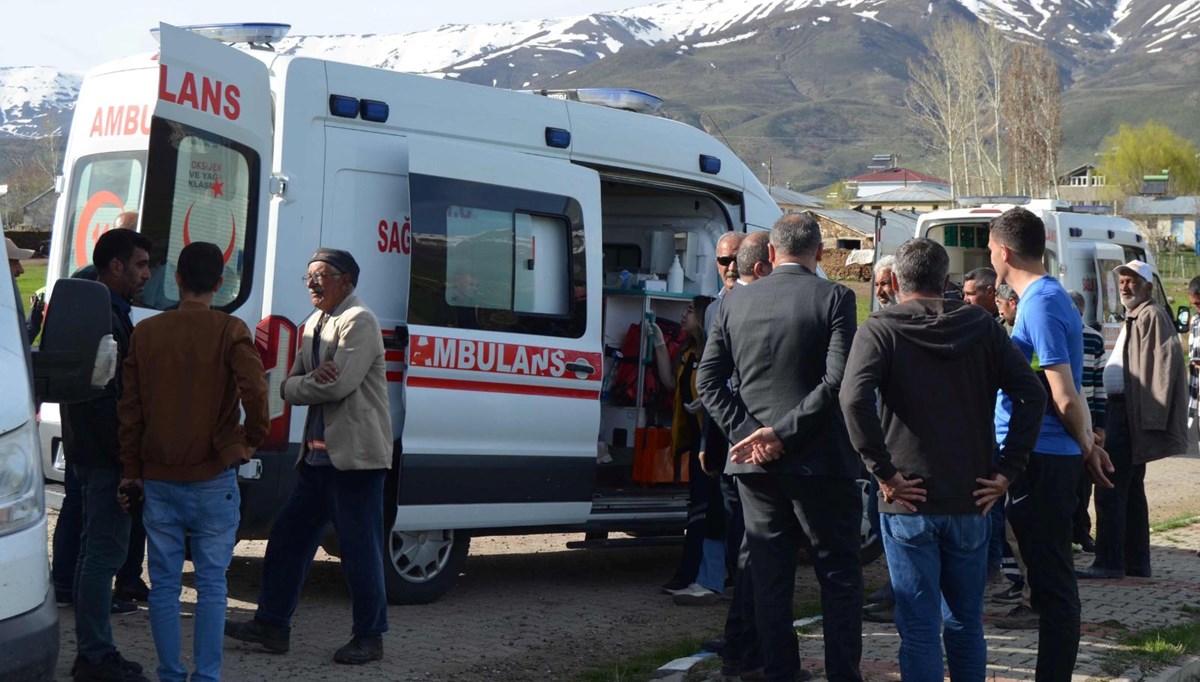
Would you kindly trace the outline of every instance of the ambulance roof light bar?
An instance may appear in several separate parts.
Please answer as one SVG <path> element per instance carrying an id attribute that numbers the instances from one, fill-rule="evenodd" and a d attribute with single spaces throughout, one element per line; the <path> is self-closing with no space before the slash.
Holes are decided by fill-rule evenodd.
<path id="1" fill-rule="evenodd" d="M 230 44 L 244 43 L 253 48 L 274 50 L 273 45 L 283 39 L 290 30 L 291 24 L 261 22 L 245 22 L 241 23 L 223 23 L 192 25 L 180 27 L 202 36 Z M 150 28 L 150 32 L 156 41 L 160 41 L 159 28 Z"/>
<path id="2" fill-rule="evenodd" d="M 664 103 L 662 99 L 652 94 L 633 89 L 611 88 L 582 88 L 578 89 L 548 89 L 528 90 L 522 91 L 551 98 L 580 102 L 647 114 L 655 114 Z"/>

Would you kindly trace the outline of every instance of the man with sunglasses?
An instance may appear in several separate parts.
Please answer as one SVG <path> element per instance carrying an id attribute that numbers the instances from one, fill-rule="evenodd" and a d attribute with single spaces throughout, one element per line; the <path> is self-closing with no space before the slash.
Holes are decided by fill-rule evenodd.
<path id="1" fill-rule="evenodd" d="M 232 639 L 259 644 L 272 653 L 286 653 L 290 647 L 290 627 L 307 571 L 328 524 L 332 522 L 339 539 L 343 572 L 353 601 L 353 639 L 333 654 L 337 663 L 360 664 L 383 658 L 382 635 L 388 628 L 382 558 L 384 481 L 392 462 L 393 444 L 382 335 L 378 319 L 354 293 L 360 269 L 350 252 L 322 247 L 313 255 L 303 279 L 316 309 L 305 323 L 301 349 L 280 393 L 289 404 L 308 406 L 303 442 L 297 464 L 298 480 L 272 528 L 263 565 L 264 578 L 254 619 L 247 622 L 226 621 L 225 634 Z"/>

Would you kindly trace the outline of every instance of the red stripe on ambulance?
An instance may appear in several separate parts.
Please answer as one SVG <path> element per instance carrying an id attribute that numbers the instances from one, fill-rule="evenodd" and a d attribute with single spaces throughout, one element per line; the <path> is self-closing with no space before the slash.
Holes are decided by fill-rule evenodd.
<path id="1" fill-rule="evenodd" d="M 487 392 L 594 400 L 599 398 L 599 389 L 578 389 L 531 385 L 480 381 L 460 380 L 413 376 L 408 379 L 407 387 L 413 388 L 446 389 L 479 392 Z"/>

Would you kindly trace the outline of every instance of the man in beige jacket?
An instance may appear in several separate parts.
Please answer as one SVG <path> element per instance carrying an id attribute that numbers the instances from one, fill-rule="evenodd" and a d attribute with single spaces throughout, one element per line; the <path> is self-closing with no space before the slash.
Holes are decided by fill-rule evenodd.
<path id="1" fill-rule="evenodd" d="M 1115 269 L 1122 303 L 1126 310 L 1125 320 L 1102 376 L 1108 397 L 1105 443 L 1116 471 L 1109 476 L 1115 487 L 1096 490 L 1096 548 L 1093 566 L 1076 572 L 1080 578 L 1120 579 L 1126 576 L 1151 577 L 1148 510 L 1144 481 L 1147 462 L 1187 452 L 1187 375 L 1181 342 L 1169 313 L 1153 301 L 1153 267 L 1142 261 L 1132 261 Z"/>
<path id="2" fill-rule="evenodd" d="M 260 644 L 273 653 L 286 653 L 289 648 L 290 624 L 307 571 L 328 523 L 332 522 L 339 539 L 342 567 L 353 602 L 353 639 L 333 655 L 337 663 L 359 664 L 383 658 L 382 633 L 388 630 L 383 565 L 383 485 L 391 464 L 393 447 L 381 327 L 375 315 L 353 294 L 360 268 L 349 252 L 322 247 L 312 257 L 304 279 L 316 310 L 305 322 L 301 350 L 281 390 L 282 398 L 293 405 L 308 405 L 304 439 L 296 466 L 299 476 L 290 497 L 276 519 L 269 538 L 263 569 L 264 578 L 254 619 L 247 622 L 226 622 L 225 635 L 233 639 Z"/>

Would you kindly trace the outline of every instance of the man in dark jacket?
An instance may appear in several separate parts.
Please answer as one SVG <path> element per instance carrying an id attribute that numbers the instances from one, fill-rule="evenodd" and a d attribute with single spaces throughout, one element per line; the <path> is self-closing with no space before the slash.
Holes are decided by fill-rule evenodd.
<path id="1" fill-rule="evenodd" d="M 856 335 L 839 395 L 851 441 L 881 485 L 881 523 L 895 600 L 895 619 L 901 638 L 899 661 L 903 679 L 924 680 L 943 679 L 941 636 L 945 641 L 950 677 L 956 680 L 983 680 L 987 658 L 982 623 L 990 508 L 1003 497 L 1010 481 L 1023 471 L 1036 439 L 1047 396 L 1031 369 L 1005 333 L 982 308 L 942 298 L 949 262 L 945 248 L 930 239 L 914 239 L 900 246 L 893 271 L 899 304 L 872 314 Z M 994 466 L 991 422 L 997 389 L 1002 389 L 1014 400 L 1009 435 Z M 883 407 L 877 412 L 876 391 Z"/>
<path id="2" fill-rule="evenodd" d="M 75 581 L 75 615 L 78 654 L 73 669 L 74 680 L 143 680 L 140 665 L 123 659 L 114 645 L 110 623 L 113 577 L 126 559 L 130 532 L 130 519 L 119 506 L 117 497 L 122 468 L 119 454 L 117 404 L 123 391 L 119 371 L 101 397 L 88 402 L 63 406 L 63 431 L 65 451 L 82 488 L 83 528 L 79 565 Z M 118 345 L 118 363 L 124 362 L 133 328 L 131 317 L 131 301 L 149 278 L 149 240 L 136 231 L 121 229 L 108 231 L 98 239 L 93 251 L 93 262 L 98 274 L 98 281 L 108 287 L 111 295 L 112 334 Z"/>
<path id="3" fill-rule="evenodd" d="M 725 472 L 736 476 L 743 505 L 755 613 L 766 680 L 810 679 L 811 674 L 801 670 L 792 610 L 797 554 L 803 535 L 811 538 L 814 567 L 821 583 L 826 675 L 831 682 L 860 680 L 862 579 L 859 542 L 863 502 L 855 480 L 861 467 L 851 448 L 836 398 L 856 325 L 854 293 L 847 288 L 817 276 L 817 264 L 822 254 L 821 231 L 811 214 L 788 214 L 779 219 L 771 230 L 769 250 L 773 273 L 752 285 L 732 288 L 718 311 L 698 372 L 697 386 L 707 411 L 734 443 Z M 737 372 L 739 390 L 734 394 L 728 380 Z"/>

